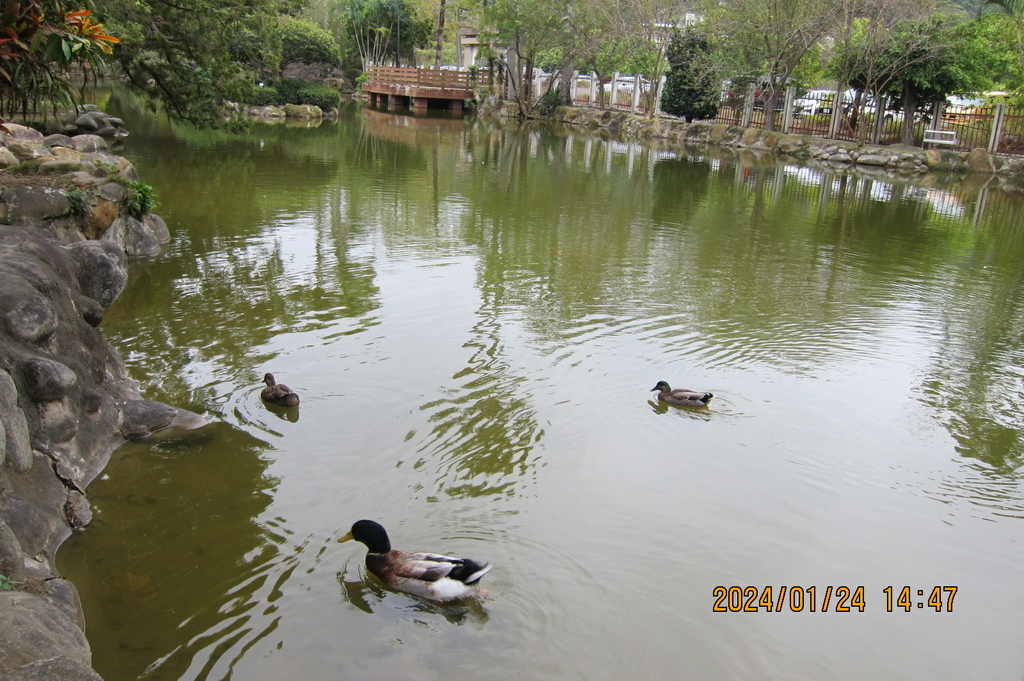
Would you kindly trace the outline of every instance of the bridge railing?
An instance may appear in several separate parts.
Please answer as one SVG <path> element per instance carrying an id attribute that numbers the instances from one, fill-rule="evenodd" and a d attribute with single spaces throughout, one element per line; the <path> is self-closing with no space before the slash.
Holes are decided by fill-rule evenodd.
<path id="1" fill-rule="evenodd" d="M 407 67 L 377 66 L 367 66 L 365 72 L 369 83 L 376 83 L 392 85 L 402 85 L 449 90 L 467 90 L 471 88 L 470 74 L 464 71 Z"/>

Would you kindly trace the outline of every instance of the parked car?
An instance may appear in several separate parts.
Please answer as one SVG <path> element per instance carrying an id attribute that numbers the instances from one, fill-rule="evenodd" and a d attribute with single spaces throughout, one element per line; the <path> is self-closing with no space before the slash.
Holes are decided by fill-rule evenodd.
<path id="1" fill-rule="evenodd" d="M 794 112 L 806 115 L 829 115 L 832 111 L 832 106 L 835 96 L 835 92 L 828 90 L 810 90 L 801 97 L 794 100 Z"/>

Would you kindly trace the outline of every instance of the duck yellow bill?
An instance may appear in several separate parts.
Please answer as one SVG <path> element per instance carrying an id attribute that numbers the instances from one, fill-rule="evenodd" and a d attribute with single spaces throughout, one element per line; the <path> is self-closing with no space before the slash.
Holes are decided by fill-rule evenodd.
<path id="1" fill-rule="evenodd" d="M 339 543 L 348 541 L 354 539 L 354 538 L 351 531 L 345 535 L 337 540 Z"/>

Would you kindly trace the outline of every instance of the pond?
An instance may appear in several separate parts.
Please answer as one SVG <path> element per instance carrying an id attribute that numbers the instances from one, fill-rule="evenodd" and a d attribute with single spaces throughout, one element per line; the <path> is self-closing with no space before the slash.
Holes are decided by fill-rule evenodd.
<path id="1" fill-rule="evenodd" d="M 62 547 L 58 566 L 80 589 L 96 668 L 107 681 L 134 679 L 588 679 L 1018 679 L 1024 671 L 1021 567 L 1024 555 L 1024 211 L 1018 198 L 976 178 L 935 188 L 771 164 L 712 150 L 667 151 L 608 140 L 587 131 L 491 124 L 441 115 L 414 117 L 346 105 L 341 120 L 314 126 L 258 125 L 245 135 L 196 131 L 145 112 L 116 91 L 102 103 L 131 130 L 124 150 L 157 193 L 174 238 L 161 258 L 132 264 L 129 284 L 102 325 L 147 397 L 205 413 L 212 426 L 124 445 L 88 491 L 96 520 Z M 397 548 L 465 555 L 492 563 L 480 597 L 438 605 L 389 590 L 365 570 L 363 544 L 336 542 L 361 517 L 381 521 Z M 658 381 L 715 393 L 705 410 L 660 405 L 651 390 Z M 297 410 L 268 409 L 258 397 L 266 371 L 302 395 Z"/>

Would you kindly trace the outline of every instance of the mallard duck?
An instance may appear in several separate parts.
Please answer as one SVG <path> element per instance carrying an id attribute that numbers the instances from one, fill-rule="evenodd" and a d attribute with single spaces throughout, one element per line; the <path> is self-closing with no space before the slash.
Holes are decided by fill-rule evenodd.
<path id="1" fill-rule="evenodd" d="M 445 601 L 467 596 L 476 592 L 479 580 L 492 568 L 488 563 L 481 564 L 466 558 L 458 558 L 429 553 L 407 553 L 392 549 L 386 530 L 377 522 L 370 520 L 358 520 L 348 533 L 337 541 L 343 542 L 353 539 L 366 545 L 368 549 L 365 563 L 368 570 L 393 589 L 436 601 Z"/>
<path id="2" fill-rule="evenodd" d="M 713 394 L 709 392 L 695 391 L 684 389 L 672 389 L 666 381 L 659 381 L 651 391 L 659 391 L 658 399 L 669 404 L 680 406 L 701 407 L 707 407 L 708 402 L 712 399 Z"/>
<path id="3" fill-rule="evenodd" d="M 266 386 L 261 393 L 262 400 L 271 404 L 287 407 L 293 407 L 299 405 L 299 396 L 291 390 L 288 386 L 276 383 L 274 376 L 270 373 L 266 373 L 264 379 Z"/>

